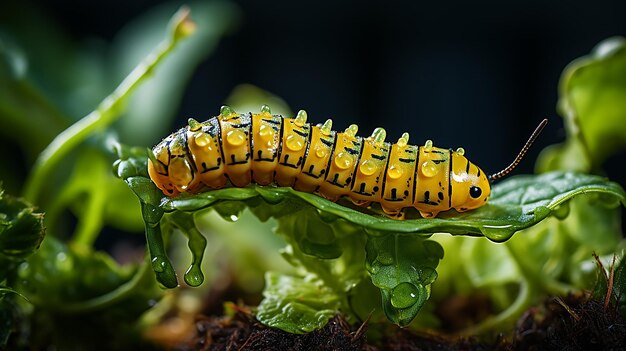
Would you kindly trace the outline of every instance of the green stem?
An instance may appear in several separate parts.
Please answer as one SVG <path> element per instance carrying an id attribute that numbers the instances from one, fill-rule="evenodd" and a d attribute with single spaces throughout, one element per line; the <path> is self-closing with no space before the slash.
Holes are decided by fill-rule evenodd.
<path id="1" fill-rule="evenodd" d="M 92 247 L 94 242 L 100 231 L 103 225 L 103 214 L 106 203 L 106 188 L 99 187 L 101 188 L 92 188 L 88 195 L 87 204 L 81 217 L 75 233 L 72 239 L 73 244 L 85 247 Z M 97 185 L 102 183 L 93 183 Z"/>
<path id="2" fill-rule="evenodd" d="M 480 335 L 492 330 L 501 329 L 503 325 L 511 325 L 532 302 L 533 298 L 533 294 L 531 292 L 533 289 L 531 284 L 525 280 L 520 283 L 520 291 L 515 301 L 506 309 L 495 316 L 488 318 L 477 325 L 464 330 L 459 334 L 464 335 Z"/>
<path id="3" fill-rule="evenodd" d="M 39 156 L 35 163 L 33 170 L 26 183 L 24 197 L 32 203 L 37 203 L 37 198 L 40 194 L 45 181 L 49 178 L 51 172 L 61 159 L 82 142 L 92 133 L 109 125 L 119 118 L 127 100 L 140 83 L 145 80 L 181 40 L 193 33 L 193 24 L 189 19 L 189 9 L 181 8 L 173 17 L 170 23 L 170 33 L 122 82 L 113 92 L 102 101 L 96 109 L 72 125 L 57 136 Z"/>

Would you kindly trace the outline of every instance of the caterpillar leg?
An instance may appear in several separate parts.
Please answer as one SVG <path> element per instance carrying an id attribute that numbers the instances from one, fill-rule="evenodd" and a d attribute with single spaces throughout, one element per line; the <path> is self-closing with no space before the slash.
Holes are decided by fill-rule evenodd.
<path id="1" fill-rule="evenodd" d="M 382 209 L 385 215 L 391 219 L 402 220 L 405 218 L 405 214 L 403 210 L 404 209 L 388 208 L 381 206 Z"/>
<path id="2" fill-rule="evenodd" d="M 356 205 L 356 206 L 365 207 L 369 206 L 371 203 L 371 201 L 365 200 L 359 200 L 353 199 L 351 198 L 352 203 Z"/>
<path id="3" fill-rule="evenodd" d="M 433 218 L 437 216 L 439 212 L 439 211 L 426 212 L 424 211 L 419 211 L 420 215 L 424 218 Z"/>
<path id="4" fill-rule="evenodd" d="M 314 193 L 319 196 L 332 202 L 336 202 L 340 199 L 341 195 L 332 195 L 325 193 L 323 193 L 318 191 Z"/>

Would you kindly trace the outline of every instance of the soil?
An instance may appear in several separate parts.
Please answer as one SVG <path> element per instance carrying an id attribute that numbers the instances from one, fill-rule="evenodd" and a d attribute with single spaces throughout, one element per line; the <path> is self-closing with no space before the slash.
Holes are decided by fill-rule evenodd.
<path id="1" fill-rule="evenodd" d="M 205 350 L 353 350 L 373 351 L 394 350 L 423 351 L 470 350 L 626 350 L 626 324 L 624 319 L 612 305 L 605 305 L 604 301 L 593 300 L 588 296 L 571 296 L 563 298 L 551 298 L 540 306 L 530 309 L 520 318 L 514 331 L 509 336 L 500 335 L 490 342 L 473 338 L 463 338 L 421 333 L 399 328 L 385 332 L 382 339 L 369 342 L 366 333 L 369 325 L 352 326 L 339 316 L 334 317 L 323 329 L 302 335 L 292 334 L 266 327 L 259 323 L 246 308 L 239 308 L 231 317 L 203 316 L 198 318 L 195 324 L 195 336 L 190 340 L 177 346 L 176 351 Z"/>

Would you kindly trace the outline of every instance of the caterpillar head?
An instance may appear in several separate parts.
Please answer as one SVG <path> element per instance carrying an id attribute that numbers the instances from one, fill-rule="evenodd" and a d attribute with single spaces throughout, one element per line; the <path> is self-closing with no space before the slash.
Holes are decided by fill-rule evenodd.
<path id="1" fill-rule="evenodd" d="M 536 128 L 527 141 L 512 163 L 501 171 L 487 176 L 481 169 L 471 163 L 463 156 L 464 152 L 461 148 L 452 153 L 453 168 L 450 175 L 453 188 L 452 207 L 461 212 L 468 210 L 477 208 L 485 204 L 490 193 L 490 184 L 499 179 L 507 175 L 518 165 L 547 123 L 547 119 L 544 119 Z M 464 164 L 466 169 L 461 169 Z"/>
<path id="2" fill-rule="evenodd" d="M 452 168 L 450 176 L 452 189 L 452 207 L 458 211 L 462 212 L 480 207 L 486 203 L 490 193 L 490 183 L 487 175 L 478 167 L 464 157 L 462 148 L 452 153 Z"/>

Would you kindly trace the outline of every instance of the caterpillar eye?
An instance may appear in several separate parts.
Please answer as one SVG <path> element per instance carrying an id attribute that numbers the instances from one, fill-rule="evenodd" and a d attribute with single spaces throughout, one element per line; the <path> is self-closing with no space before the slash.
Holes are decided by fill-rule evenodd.
<path id="1" fill-rule="evenodd" d="M 475 199 L 480 197 L 482 193 L 482 189 L 476 186 L 471 186 L 469 190 L 469 193 L 471 197 Z"/>

